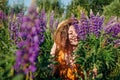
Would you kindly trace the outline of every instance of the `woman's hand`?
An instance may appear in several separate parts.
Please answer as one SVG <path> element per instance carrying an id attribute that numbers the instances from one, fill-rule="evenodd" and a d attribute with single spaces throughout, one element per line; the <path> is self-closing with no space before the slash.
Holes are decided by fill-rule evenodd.
<path id="1" fill-rule="evenodd" d="M 53 58 L 55 55 L 56 47 L 56 43 L 53 44 L 53 45 L 50 53 Z"/>

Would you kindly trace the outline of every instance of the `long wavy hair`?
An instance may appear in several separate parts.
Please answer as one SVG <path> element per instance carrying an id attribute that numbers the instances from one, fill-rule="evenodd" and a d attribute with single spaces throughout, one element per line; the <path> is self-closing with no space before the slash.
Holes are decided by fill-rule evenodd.
<path id="1" fill-rule="evenodd" d="M 76 19 L 70 19 L 72 18 L 65 20 L 63 21 L 59 24 L 54 36 L 54 40 L 56 44 L 58 52 L 60 50 L 61 50 L 68 53 L 68 51 L 72 51 L 72 46 L 70 44 L 68 36 L 68 31 L 70 26 L 79 21 Z"/>

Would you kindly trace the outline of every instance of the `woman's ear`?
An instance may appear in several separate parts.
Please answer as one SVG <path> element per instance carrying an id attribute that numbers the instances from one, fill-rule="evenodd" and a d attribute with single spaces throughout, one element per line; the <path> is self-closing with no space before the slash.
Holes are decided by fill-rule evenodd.
<path id="1" fill-rule="evenodd" d="M 54 43 L 51 50 L 50 54 L 53 56 L 55 56 L 55 52 L 57 47 L 56 48 L 56 43 L 54 41 Z"/>

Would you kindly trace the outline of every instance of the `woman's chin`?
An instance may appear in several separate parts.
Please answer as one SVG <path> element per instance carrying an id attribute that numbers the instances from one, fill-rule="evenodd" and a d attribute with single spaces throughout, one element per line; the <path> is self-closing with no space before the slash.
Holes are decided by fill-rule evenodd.
<path id="1" fill-rule="evenodd" d="M 74 46 L 77 46 L 78 42 L 71 42 L 70 44 Z"/>

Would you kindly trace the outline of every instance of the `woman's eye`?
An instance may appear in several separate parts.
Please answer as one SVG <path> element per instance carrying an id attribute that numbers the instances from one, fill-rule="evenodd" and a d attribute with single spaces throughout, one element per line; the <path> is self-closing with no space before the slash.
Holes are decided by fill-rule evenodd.
<path id="1" fill-rule="evenodd" d="M 72 34 L 72 32 L 69 32 L 69 34 Z"/>
<path id="2" fill-rule="evenodd" d="M 69 33 L 69 35 L 71 34 L 73 33 Z"/>

